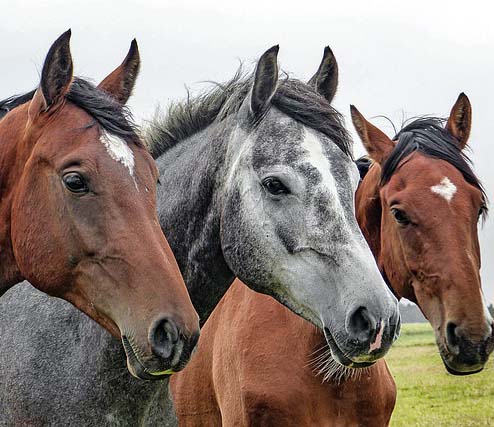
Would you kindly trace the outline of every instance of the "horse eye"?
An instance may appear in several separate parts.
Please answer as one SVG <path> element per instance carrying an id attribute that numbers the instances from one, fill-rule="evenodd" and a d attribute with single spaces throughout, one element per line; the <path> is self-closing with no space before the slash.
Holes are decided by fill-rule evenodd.
<path id="1" fill-rule="evenodd" d="M 396 208 L 391 208 L 391 212 L 398 224 L 403 225 L 407 225 L 411 223 L 410 219 L 408 217 L 404 211 Z"/>
<path id="2" fill-rule="evenodd" d="M 478 219 L 479 219 L 486 213 L 488 209 L 486 204 L 484 204 L 480 207 L 478 215 Z"/>
<path id="3" fill-rule="evenodd" d="M 84 178 L 78 173 L 74 172 L 70 172 L 63 176 L 63 181 L 66 188 L 70 191 L 74 193 L 85 193 L 89 191 L 88 187 Z"/>
<path id="4" fill-rule="evenodd" d="M 278 179 L 273 177 L 268 177 L 264 179 L 263 179 L 262 183 L 268 192 L 274 195 L 287 194 L 289 193 L 289 191 L 285 185 Z"/>

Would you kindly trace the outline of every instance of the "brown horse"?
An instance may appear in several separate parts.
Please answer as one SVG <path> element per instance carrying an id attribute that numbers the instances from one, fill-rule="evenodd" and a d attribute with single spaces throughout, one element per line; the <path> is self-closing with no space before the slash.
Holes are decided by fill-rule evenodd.
<path id="1" fill-rule="evenodd" d="M 81 79 L 74 79 L 69 43 L 70 30 L 60 36 L 51 47 L 45 60 L 38 89 L 27 96 L 12 98 L 2 103 L 4 111 L 10 109 L 0 122 L 0 295 L 17 283 L 25 279 L 47 294 L 67 300 L 122 340 L 128 357 L 127 361 L 130 372 L 141 379 L 162 378 L 172 370 L 180 370 L 187 362 L 198 336 L 198 317 L 192 305 L 171 250 L 159 226 L 156 211 L 156 183 L 158 174 L 153 160 L 138 137 L 124 105 L 132 91 L 140 64 L 138 49 L 135 40 L 123 63 L 97 87 Z"/>
<path id="2" fill-rule="evenodd" d="M 180 427 L 255 426 L 339 427 L 344 426 L 380 427 L 388 425 L 396 399 L 396 386 L 384 360 L 380 360 L 368 368 L 351 370 L 355 374 L 335 380 L 331 376 L 334 365 L 329 362 L 323 335 L 314 326 L 297 316 L 268 296 L 254 292 L 237 279 L 215 309 L 202 330 L 197 353 L 184 371 L 173 376 L 169 382 Z M 321 372 L 317 377 L 315 371 Z"/>
<path id="3" fill-rule="evenodd" d="M 424 118 L 415 120 L 403 128 L 393 140 L 369 122 L 352 106 L 352 119 L 359 135 L 373 162 L 363 180 L 356 197 L 358 222 L 375 256 L 381 272 L 398 297 L 404 297 L 416 303 L 433 326 L 439 351 L 446 368 L 451 374 L 466 375 L 481 371 L 494 347 L 493 321 L 487 309 L 481 288 L 480 271 L 480 250 L 478 238 L 478 222 L 487 212 L 486 197 L 481 184 L 470 167 L 470 162 L 464 153 L 471 127 L 471 104 L 463 92 L 453 107 L 445 127 L 442 119 Z"/>
<path id="4" fill-rule="evenodd" d="M 404 128 L 393 142 L 368 122 L 352 107 L 352 117 L 367 150 L 376 162 L 357 190 L 357 209 L 359 221 L 383 272 L 396 292 L 418 302 L 438 332 L 438 344 L 448 371 L 457 374 L 473 373 L 483 368 L 492 349 L 492 321 L 484 311 L 478 272 L 480 264 L 477 236 L 477 219 L 485 210 L 485 198 L 479 183 L 468 166 L 461 151 L 465 146 L 470 126 L 470 104 L 463 94 L 454 106 L 445 130 L 435 121 L 416 121 Z M 388 426 L 396 397 L 395 384 L 384 361 L 380 361 L 359 375 L 340 371 L 325 348 L 323 337 L 308 323 L 298 318 L 271 299 L 253 292 L 239 281 L 227 293 L 204 327 L 198 355 L 184 372 L 170 381 L 180 426 L 256 425 L 283 426 Z M 414 281 L 394 273 L 415 262 L 411 256 L 424 260 L 436 260 L 423 266 L 416 265 L 413 275 L 418 276 Z M 470 278 L 461 271 L 455 271 L 453 276 L 435 273 L 424 266 L 441 271 L 459 266 L 464 269 L 470 266 Z M 406 227 L 432 227 L 416 236 L 409 236 L 414 232 Z M 398 152 L 413 143 L 412 150 L 398 157 Z M 431 134 L 437 137 L 434 151 L 428 141 Z M 462 242 L 464 251 L 455 250 L 455 238 Z M 455 187 L 455 191 L 443 181 L 446 176 Z M 442 238 L 433 230 L 444 226 Z M 425 279 L 435 277 L 432 289 Z M 456 329 L 451 331 L 448 321 L 454 323 Z M 444 277 L 452 282 L 441 282 L 438 277 Z M 315 368 L 321 375 L 315 376 L 311 368 Z M 450 244 L 445 244 L 445 237 L 451 238 Z M 444 313 L 444 319 L 432 313 Z M 390 246 L 396 251 L 382 251 Z M 381 155 L 384 147 L 388 149 L 385 155 Z M 397 233 L 411 233 L 404 237 Z M 435 209 L 430 215 L 429 206 Z M 401 209 L 401 214 L 391 209 Z"/>

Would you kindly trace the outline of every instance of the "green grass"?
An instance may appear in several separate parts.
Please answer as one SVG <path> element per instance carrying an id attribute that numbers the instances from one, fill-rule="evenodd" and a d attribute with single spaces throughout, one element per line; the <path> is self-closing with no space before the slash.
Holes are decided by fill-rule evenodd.
<path id="1" fill-rule="evenodd" d="M 429 427 L 461 427 L 494 426 L 494 369 L 492 359 L 481 373 L 463 377 L 452 376 L 447 373 L 439 356 L 431 327 L 427 324 L 404 324 L 401 336 L 390 352 L 386 359 L 397 385 L 398 391 L 397 401 L 391 422 L 392 427 L 408 427 L 412 426 Z"/>

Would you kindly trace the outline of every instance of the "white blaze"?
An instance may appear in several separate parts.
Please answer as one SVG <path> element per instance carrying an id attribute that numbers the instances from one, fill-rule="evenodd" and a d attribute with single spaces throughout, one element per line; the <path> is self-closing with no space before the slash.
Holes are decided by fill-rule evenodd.
<path id="1" fill-rule="evenodd" d="M 452 199 L 457 190 L 457 187 L 451 182 L 449 178 L 445 177 L 444 177 L 439 184 L 431 187 L 432 192 L 437 194 L 442 197 L 447 201 L 450 202 Z"/>
<path id="2" fill-rule="evenodd" d="M 307 161 L 311 164 L 318 170 L 322 177 L 322 186 L 331 190 L 332 194 L 336 192 L 336 184 L 333 176 L 331 172 L 330 163 L 326 154 L 323 149 L 321 142 L 314 133 L 307 129 L 305 129 L 305 136 L 301 145 L 303 149 L 308 152 Z"/>
<path id="3" fill-rule="evenodd" d="M 120 138 L 110 134 L 106 132 L 102 132 L 100 140 L 105 147 L 108 153 L 112 159 L 122 164 L 128 171 L 132 178 L 134 178 L 134 164 L 135 166 L 134 156 L 132 151 L 125 141 Z"/>

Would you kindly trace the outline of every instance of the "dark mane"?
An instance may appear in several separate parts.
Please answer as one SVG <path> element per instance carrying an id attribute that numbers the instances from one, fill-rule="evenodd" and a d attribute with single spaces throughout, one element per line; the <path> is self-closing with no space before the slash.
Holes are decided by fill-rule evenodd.
<path id="1" fill-rule="evenodd" d="M 372 160 L 367 156 L 362 156 L 355 161 L 356 164 L 360 175 L 360 180 L 364 179 L 364 178 L 368 172 L 372 164 Z"/>
<path id="2" fill-rule="evenodd" d="M 12 96 L 0 101 L 0 119 L 4 117 L 8 112 L 17 107 L 31 100 L 36 90 L 33 90 L 29 92 L 21 95 L 16 95 Z"/>
<path id="3" fill-rule="evenodd" d="M 165 115 L 157 114 L 148 127 L 145 139 L 154 158 L 158 157 L 167 150 L 183 140 L 206 128 L 214 122 L 219 122 L 238 111 L 251 89 L 253 79 L 252 75 L 246 76 L 239 70 L 231 80 L 222 84 L 214 84 L 213 88 L 193 98 L 189 96 L 182 102 L 174 103 L 170 105 Z M 333 108 L 326 99 L 317 93 L 314 88 L 296 79 L 285 78 L 280 81 L 276 92 L 271 101 L 272 105 L 293 119 L 328 136 L 344 153 L 351 157 L 352 144 L 351 139 L 345 128 L 342 115 Z"/>
<path id="4" fill-rule="evenodd" d="M 80 78 L 75 78 L 66 96 L 66 99 L 86 112 L 105 130 L 110 133 L 138 145 L 142 145 L 140 138 L 137 135 L 137 127 L 134 122 L 130 111 L 119 103 L 112 97 L 99 89 L 92 84 L 85 80 Z M 0 119 L 11 110 L 31 100 L 34 96 L 35 90 L 24 94 L 10 97 L 0 102 Z"/>
<path id="5" fill-rule="evenodd" d="M 487 202 L 487 197 L 484 189 L 480 181 L 473 171 L 471 167 L 472 162 L 460 148 L 458 148 L 459 144 L 455 137 L 444 128 L 445 119 L 434 117 L 422 117 L 414 119 L 403 127 L 394 138 L 397 143 L 395 148 L 382 167 L 381 180 L 381 185 L 388 182 L 400 163 L 408 156 L 414 152 L 419 152 L 429 157 L 445 160 L 461 172 L 466 181 L 481 191 L 486 204 Z M 487 212 L 487 206 L 485 205 L 482 210 L 482 215 L 485 216 Z"/>

